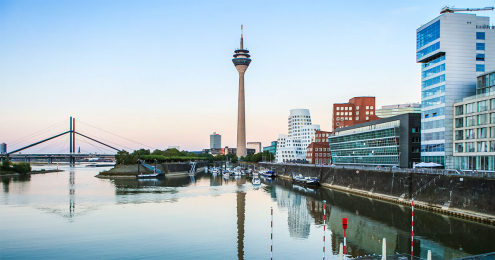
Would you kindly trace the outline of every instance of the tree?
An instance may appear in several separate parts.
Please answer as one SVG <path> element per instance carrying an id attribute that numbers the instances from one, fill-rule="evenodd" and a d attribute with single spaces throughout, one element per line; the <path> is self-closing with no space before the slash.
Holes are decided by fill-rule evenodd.
<path id="1" fill-rule="evenodd" d="M 1 170 L 5 171 L 9 171 L 11 170 L 10 165 L 11 167 L 11 162 L 7 159 L 6 158 L 3 162 L 1 168 L 0 166 Z"/>
<path id="2" fill-rule="evenodd" d="M 13 165 L 13 170 L 18 173 L 23 174 L 27 174 L 25 173 L 31 172 L 32 169 L 29 163 L 25 162 L 21 162 Z"/>

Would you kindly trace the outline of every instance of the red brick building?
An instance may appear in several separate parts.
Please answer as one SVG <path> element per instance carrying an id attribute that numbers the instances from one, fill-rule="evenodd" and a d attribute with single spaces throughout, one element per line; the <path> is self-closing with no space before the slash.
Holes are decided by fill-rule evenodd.
<path id="1" fill-rule="evenodd" d="M 333 104 L 332 124 L 333 130 L 344 127 L 362 123 L 372 121 L 379 119 L 375 114 L 375 97 L 355 97 L 350 99 L 348 103 L 337 103 Z"/>
<path id="2" fill-rule="evenodd" d="M 329 137 L 333 132 L 320 131 L 315 131 L 315 138 L 313 142 L 307 147 L 306 155 L 306 160 L 312 164 L 331 164 L 331 157 L 329 145 L 328 140 L 328 135 Z"/>

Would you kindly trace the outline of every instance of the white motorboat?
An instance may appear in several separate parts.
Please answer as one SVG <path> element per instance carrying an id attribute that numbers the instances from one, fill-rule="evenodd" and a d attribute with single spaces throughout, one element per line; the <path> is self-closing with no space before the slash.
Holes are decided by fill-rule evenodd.
<path id="1" fill-rule="evenodd" d="M 257 177 L 253 177 L 252 182 L 253 185 L 260 185 L 261 183 L 261 179 Z"/>

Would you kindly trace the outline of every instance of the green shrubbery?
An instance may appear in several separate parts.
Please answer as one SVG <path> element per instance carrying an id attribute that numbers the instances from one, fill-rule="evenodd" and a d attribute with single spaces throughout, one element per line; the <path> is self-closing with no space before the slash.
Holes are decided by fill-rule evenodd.
<path id="1" fill-rule="evenodd" d="M 23 162 L 13 164 L 13 163 L 8 160 L 4 160 L 0 168 L 2 170 L 0 171 L 8 172 L 24 174 L 28 173 L 32 171 L 32 169 L 29 163 Z"/>
<path id="2" fill-rule="evenodd" d="M 182 151 L 172 148 L 173 149 L 161 150 L 155 150 L 151 153 L 149 149 L 142 149 L 133 151 L 135 152 L 130 153 L 124 150 L 117 153 L 115 157 L 116 159 L 116 164 L 124 164 L 122 165 L 136 164 L 138 159 L 143 160 L 150 162 L 156 160 L 159 162 L 178 162 L 191 161 L 208 160 L 209 162 L 218 161 L 225 161 L 229 159 L 232 162 L 237 162 L 238 158 L 235 154 L 221 155 L 214 156 L 210 154 L 198 154 L 190 152 Z"/>
<path id="3" fill-rule="evenodd" d="M 263 160 L 270 161 L 271 161 L 274 159 L 274 155 L 268 152 L 269 151 L 263 151 L 265 152 L 249 155 L 245 156 L 247 157 L 242 157 L 241 159 L 246 162 L 259 162 Z"/>

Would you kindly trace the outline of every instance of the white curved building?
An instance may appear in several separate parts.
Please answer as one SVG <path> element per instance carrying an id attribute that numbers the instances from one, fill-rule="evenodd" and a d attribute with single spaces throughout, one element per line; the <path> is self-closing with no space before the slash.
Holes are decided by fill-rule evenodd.
<path id="1" fill-rule="evenodd" d="M 315 131 L 320 130 L 320 125 L 312 125 L 310 113 L 308 109 L 292 109 L 288 118 L 288 134 L 280 134 L 277 140 L 276 161 L 279 162 L 286 162 L 302 160 L 306 160 L 306 149 L 314 139 L 315 135 Z"/>

